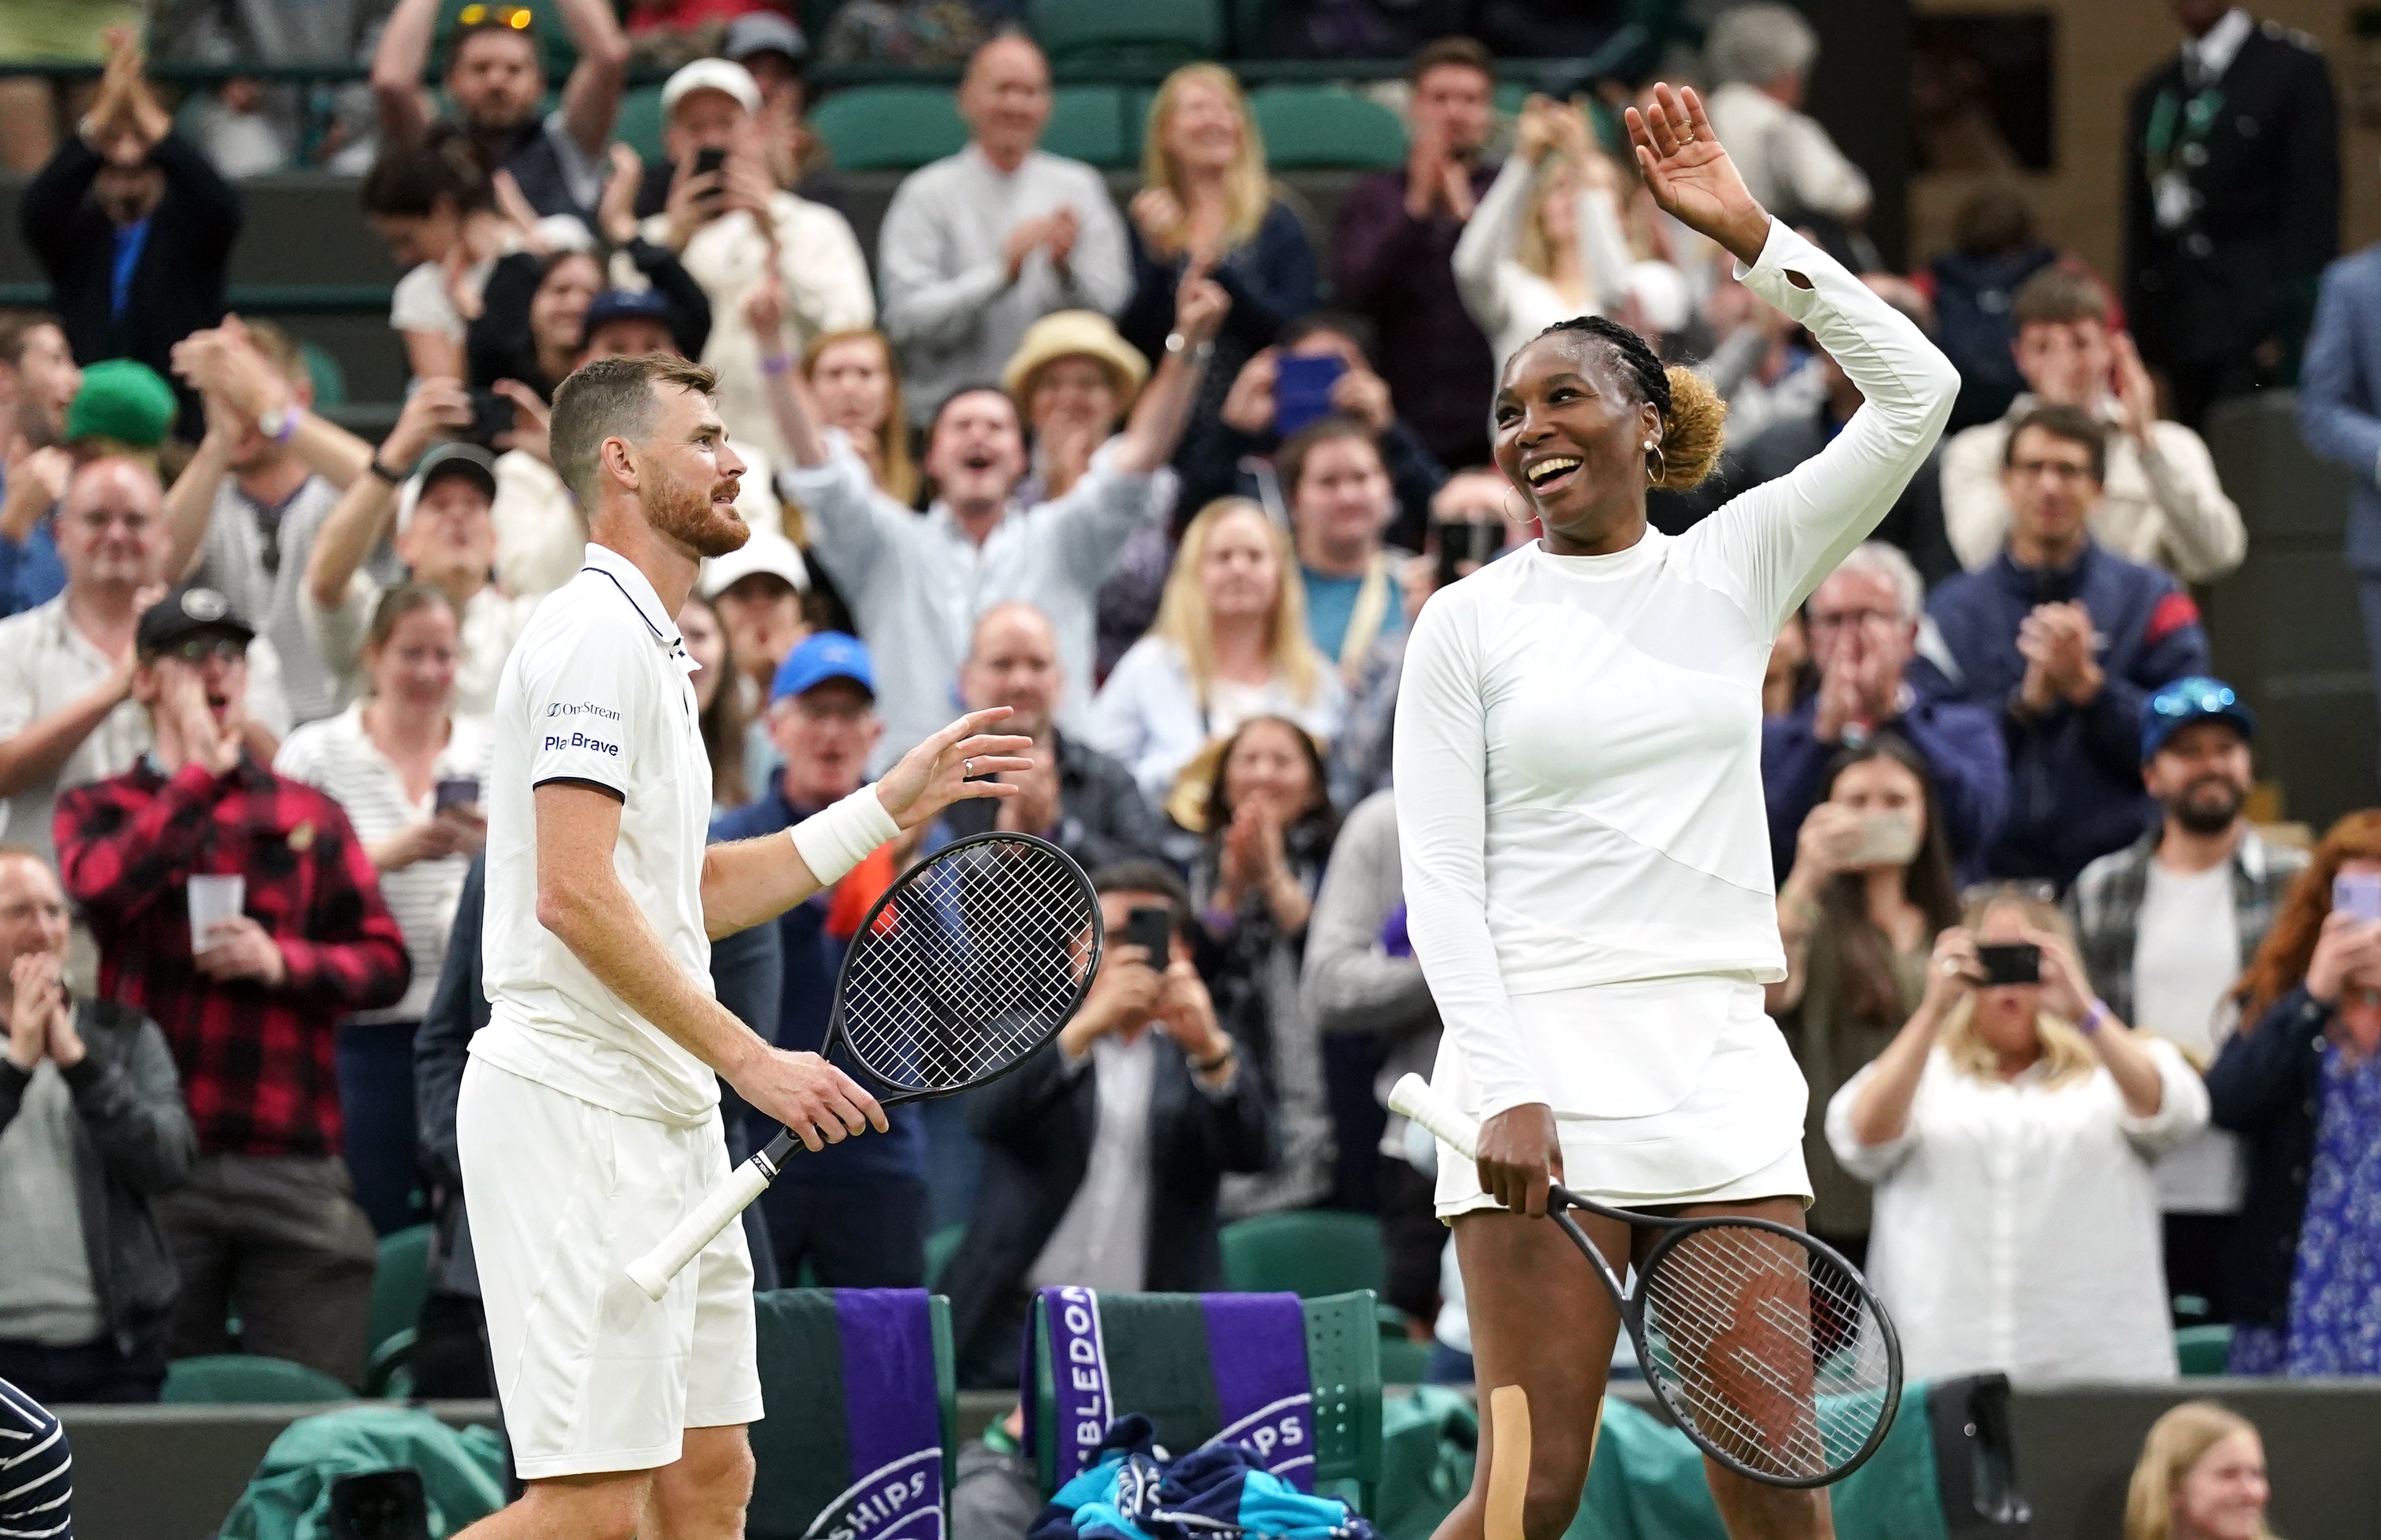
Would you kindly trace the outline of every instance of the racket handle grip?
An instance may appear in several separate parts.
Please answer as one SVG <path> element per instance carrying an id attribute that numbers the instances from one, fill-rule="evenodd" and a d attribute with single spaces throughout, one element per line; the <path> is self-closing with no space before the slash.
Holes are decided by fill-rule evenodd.
<path id="1" fill-rule="evenodd" d="M 769 1185 L 775 1172 L 756 1156 L 737 1167 L 727 1182 L 713 1190 L 696 1208 L 686 1216 L 663 1241 L 627 1268 L 629 1277 L 653 1301 L 661 1301 L 670 1282 L 707 1244 L 737 1218 Z"/>
<path id="2" fill-rule="evenodd" d="M 1468 1160 L 1476 1158 L 1478 1124 L 1417 1074 L 1408 1072 L 1396 1082 L 1387 1100 L 1390 1110 L 1410 1118 Z"/>

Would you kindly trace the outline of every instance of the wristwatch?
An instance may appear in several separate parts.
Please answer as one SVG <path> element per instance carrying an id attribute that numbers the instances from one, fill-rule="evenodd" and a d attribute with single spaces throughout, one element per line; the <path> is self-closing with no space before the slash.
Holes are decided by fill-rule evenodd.
<path id="1" fill-rule="evenodd" d="M 1202 342 L 1192 348 L 1180 331 L 1169 332 L 1165 341 L 1165 349 L 1170 355 L 1182 355 L 1188 353 L 1188 361 L 1194 365 L 1204 365 L 1213 354 L 1215 344 L 1212 338 Z"/>

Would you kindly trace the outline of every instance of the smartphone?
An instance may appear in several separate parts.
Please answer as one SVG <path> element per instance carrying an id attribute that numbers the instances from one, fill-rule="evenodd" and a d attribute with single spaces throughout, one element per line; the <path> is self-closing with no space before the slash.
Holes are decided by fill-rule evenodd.
<path id="1" fill-rule="evenodd" d="M 1348 371 L 1346 361 L 1335 354 L 1312 357 L 1284 356 L 1278 360 L 1275 389 L 1276 411 L 1273 428 L 1285 438 L 1332 411 L 1330 395 L 1337 380 Z"/>
<path id="2" fill-rule="evenodd" d="M 340 1476 L 333 1479 L 328 1496 L 327 1532 L 332 1540 L 429 1540 L 429 1524 L 423 1479 L 416 1469 L 403 1468 Z"/>
<path id="3" fill-rule="evenodd" d="M 715 174 L 723 168 L 727 154 L 725 148 L 711 147 L 699 150 L 692 165 L 692 175 L 702 177 Z M 702 196 L 706 199 L 713 199 L 724 195 L 724 188 L 714 187 Z"/>
<path id="4" fill-rule="evenodd" d="M 1860 815 L 1860 840 L 1847 864 L 1856 868 L 1907 865 L 1917 854 L 1920 839 L 1918 822 L 1907 813 L 1879 813 Z"/>
<path id="5" fill-rule="evenodd" d="M 457 438 L 492 450 L 495 450 L 497 436 L 512 432 L 516 424 L 516 409 L 512 401 L 490 389 L 474 388 L 470 391 L 471 416 L 468 423 L 454 431 Z"/>
<path id="6" fill-rule="evenodd" d="M 1504 544 L 1505 528 L 1498 523 L 1433 519 L 1430 525 L 1430 537 L 1435 540 L 1436 557 L 1435 578 L 1436 587 L 1444 588 L 1494 559 Z"/>
<path id="7" fill-rule="evenodd" d="M 1163 972 L 1169 962 L 1173 930 L 1171 911 L 1164 907 L 1145 906 L 1130 910 L 1120 939 L 1126 944 L 1144 947 L 1151 966 Z"/>
<path id="8" fill-rule="evenodd" d="M 2332 907 L 2363 921 L 2381 921 L 2381 874 L 2342 873 L 2336 876 L 2333 886 Z"/>
<path id="9" fill-rule="evenodd" d="M 436 783 L 433 797 L 433 811 L 444 811 L 449 808 L 472 809 L 479 804 L 482 786 L 476 776 L 443 777 Z"/>
<path id="10" fill-rule="evenodd" d="M 2040 983 L 2040 948 L 2031 942 L 1978 946 L 1977 952 L 1983 973 L 1983 986 L 2033 984 Z"/>

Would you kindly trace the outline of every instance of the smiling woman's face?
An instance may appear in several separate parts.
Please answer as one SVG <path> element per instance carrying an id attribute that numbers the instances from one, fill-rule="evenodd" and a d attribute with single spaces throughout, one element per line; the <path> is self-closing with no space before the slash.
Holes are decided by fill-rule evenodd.
<path id="1" fill-rule="evenodd" d="M 1557 332 L 1526 344 L 1508 360 L 1491 411 L 1495 463 L 1545 525 L 1549 549 L 1560 554 L 1594 554 L 1624 547 L 1636 538 L 1635 524 L 1642 521 L 1647 441 L 1660 438 L 1660 417 L 1654 407 L 1638 399 L 1623 366 L 1606 343 L 1584 334 Z"/>

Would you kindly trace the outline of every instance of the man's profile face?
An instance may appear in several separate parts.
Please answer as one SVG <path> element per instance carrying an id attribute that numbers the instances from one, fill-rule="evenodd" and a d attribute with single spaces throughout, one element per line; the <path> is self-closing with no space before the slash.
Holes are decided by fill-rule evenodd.
<path id="1" fill-rule="evenodd" d="M 18 396 L 22 406 L 39 411 L 53 438 L 63 434 L 66 416 L 81 384 L 81 374 L 61 329 L 54 324 L 44 323 L 27 330 L 16 366 Z"/>
<path id="2" fill-rule="evenodd" d="M 661 397 L 653 428 L 643 440 L 628 446 L 638 480 L 638 497 L 653 528 L 699 557 L 719 556 L 742 547 L 751 532 L 734 505 L 745 464 L 731 447 L 713 402 L 703 394 L 681 385 L 653 385 Z"/>
<path id="3" fill-rule="evenodd" d="M 446 79 L 446 91 L 465 123 L 473 129 L 492 131 L 512 130 L 530 119 L 542 101 L 546 85 L 536 41 L 525 32 L 483 30 L 468 34 L 458 44 Z"/>

